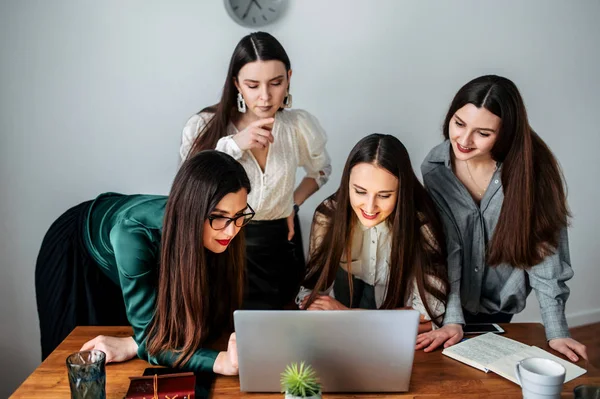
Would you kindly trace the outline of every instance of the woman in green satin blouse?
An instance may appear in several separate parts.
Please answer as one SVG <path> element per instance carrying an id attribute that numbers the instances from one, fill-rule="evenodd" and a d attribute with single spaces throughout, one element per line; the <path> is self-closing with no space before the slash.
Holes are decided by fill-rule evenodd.
<path id="1" fill-rule="evenodd" d="M 204 150 L 184 163 L 175 178 L 169 196 L 105 194 L 70 209 L 56 221 L 45 236 L 36 266 L 36 288 L 43 355 L 44 359 L 76 325 L 121 325 L 128 323 L 133 327 L 134 337 L 123 338 L 99 336 L 85 344 L 81 350 L 100 349 L 107 353 L 107 361 L 125 361 L 137 355 L 150 363 L 178 367 L 194 371 L 209 371 L 229 375 L 237 374 L 237 352 L 233 333 L 226 352 L 218 352 L 205 347 L 232 326 L 232 314 L 241 304 L 244 281 L 244 237 L 238 232 L 255 214 L 246 202 L 251 185 L 242 166 L 226 153 Z"/>

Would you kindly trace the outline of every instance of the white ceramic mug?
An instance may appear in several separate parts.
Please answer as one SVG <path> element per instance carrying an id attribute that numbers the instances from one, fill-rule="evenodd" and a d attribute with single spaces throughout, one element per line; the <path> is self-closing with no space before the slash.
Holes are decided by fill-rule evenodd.
<path id="1" fill-rule="evenodd" d="M 522 388 L 523 398 L 528 399 L 559 399 L 565 378 L 566 372 L 565 368 L 560 364 L 552 360 L 543 358 L 527 358 L 517 363 L 515 367 L 515 372 L 516 378 Z"/>

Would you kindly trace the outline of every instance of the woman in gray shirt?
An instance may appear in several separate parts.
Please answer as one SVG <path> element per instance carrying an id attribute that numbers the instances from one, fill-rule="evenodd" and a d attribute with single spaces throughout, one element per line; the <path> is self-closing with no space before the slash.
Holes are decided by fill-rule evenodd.
<path id="1" fill-rule="evenodd" d="M 561 170 L 556 159 L 541 138 L 530 127 L 522 97 L 513 82 L 505 78 L 491 75 L 474 79 L 461 88 L 452 102 L 443 126 L 445 141 L 431 150 L 422 165 L 423 182 L 435 201 L 444 223 L 447 240 L 449 276 L 451 287 L 443 328 L 423 334 L 417 340 L 417 347 L 430 351 L 443 343 L 446 348 L 462 339 L 462 324 L 473 322 L 509 322 L 512 316 L 525 308 L 527 297 L 533 288 L 538 299 L 549 345 L 573 361 L 578 361 L 578 354 L 587 360 L 586 347 L 570 337 L 564 311 L 569 292 L 566 282 L 573 276 L 568 247 L 567 228 L 569 215 Z"/>

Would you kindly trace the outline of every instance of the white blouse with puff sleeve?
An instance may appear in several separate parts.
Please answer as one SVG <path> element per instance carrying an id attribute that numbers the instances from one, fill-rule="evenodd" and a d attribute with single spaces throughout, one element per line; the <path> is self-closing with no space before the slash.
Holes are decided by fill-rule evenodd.
<path id="1" fill-rule="evenodd" d="M 233 135 L 239 132 L 233 124 L 229 122 L 227 135 L 218 141 L 216 150 L 227 153 L 240 162 L 246 171 L 250 180 L 252 189 L 248 197 L 248 202 L 256 213 L 254 220 L 274 220 L 288 217 L 293 212 L 293 194 L 296 183 L 296 169 L 303 166 L 307 177 L 315 179 L 319 187 L 326 183 L 331 173 L 331 161 L 325 147 L 327 139 L 326 134 L 316 118 L 305 110 L 294 109 L 278 111 L 275 116 L 272 132 L 274 140 L 269 149 L 264 173 L 250 150 L 242 151 L 233 140 Z M 190 117 L 183 130 L 180 154 L 182 161 L 186 159 L 196 138 L 213 116 L 211 113 L 201 113 Z"/>

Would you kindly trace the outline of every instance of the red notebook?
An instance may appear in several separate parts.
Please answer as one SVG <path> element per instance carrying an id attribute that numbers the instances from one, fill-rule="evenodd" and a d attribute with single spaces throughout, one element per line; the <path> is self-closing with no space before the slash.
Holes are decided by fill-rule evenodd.
<path id="1" fill-rule="evenodd" d="M 195 376 L 193 372 L 183 373 L 158 375 L 135 377 L 130 377 L 131 382 L 125 399 L 152 399 L 158 397 L 158 399 L 189 399 L 195 399 Z"/>

